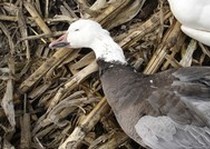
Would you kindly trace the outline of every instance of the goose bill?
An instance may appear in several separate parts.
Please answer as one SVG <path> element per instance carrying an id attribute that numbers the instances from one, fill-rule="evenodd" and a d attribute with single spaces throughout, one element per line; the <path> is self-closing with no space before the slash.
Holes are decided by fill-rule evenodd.
<path id="1" fill-rule="evenodd" d="M 57 48 L 70 47 L 70 43 L 68 42 L 67 41 L 67 33 L 66 33 L 60 37 L 56 40 L 52 42 L 49 44 L 49 48 L 53 49 Z"/>

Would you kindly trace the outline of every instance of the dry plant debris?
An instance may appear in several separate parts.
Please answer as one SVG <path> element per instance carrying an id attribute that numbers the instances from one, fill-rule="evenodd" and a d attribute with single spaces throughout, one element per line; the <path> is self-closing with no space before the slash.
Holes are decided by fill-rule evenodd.
<path id="1" fill-rule="evenodd" d="M 123 48 L 128 61 L 134 67 L 139 71 L 149 74 L 175 67 L 187 67 L 193 65 L 209 65 L 210 57 L 210 50 L 209 48 L 186 36 L 180 30 L 180 25 L 175 19 L 170 11 L 166 0 L 90 0 L 45 0 L 41 1 L 37 0 L 1 0 L 0 5 L 0 95 L 0 148 L 43 149 L 48 148 L 71 149 L 76 148 L 81 149 L 85 148 L 94 149 L 110 149 L 114 148 L 131 149 L 141 148 L 126 136 L 119 127 L 110 108 L 107 103 L 103 93 L 97 72 L 98 68 L 94 58 L 94 54 L 88 49 L 81 49 L 75 50 L 62 48 L 64 49 L 52 50 L 48 48 L 48 43 L 58 36 L 65 32 L 71 22 L 81 18 L 89 18 L 100 22 L 104 27 L 110 31 L 113 37 Z"/>

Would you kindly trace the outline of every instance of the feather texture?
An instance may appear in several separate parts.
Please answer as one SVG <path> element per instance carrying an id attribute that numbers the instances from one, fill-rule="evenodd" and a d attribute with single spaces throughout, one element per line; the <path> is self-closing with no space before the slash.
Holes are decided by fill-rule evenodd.
<path id="1" fill-rule="evenodd" d="M 145 75 L 136 73 L 129 66 L 107 63 L 103 61 L 97 61 L 102 72 L 101 79 L 104 91 L 108 101 L 114 112 L 119 123 L 125 132 L 132 138 L 141 144 L 143 142 L 148 146 L 155 149 L 166 149 L 170 146 L 171 149 L 193 148 L 202 149 L 208 149 L 210 145 L 210 133 L 209 124 L 210 116 L 209 118 L 210 110 L 210 88 L 209 84 L 210 68 L 206 67 L 195 67 L 183 68 L 176 70 L 174 69 L 152 75 Z"/>

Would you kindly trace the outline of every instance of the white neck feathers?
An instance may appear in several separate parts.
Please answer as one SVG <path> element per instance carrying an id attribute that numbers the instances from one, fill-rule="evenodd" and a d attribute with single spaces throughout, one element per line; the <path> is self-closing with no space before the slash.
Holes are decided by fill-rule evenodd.
<path id="1" fill-rule="evenodd" d="M 122 48 L 111 38 L 109 34 L 99 34 L 99 37 L 95 38 L 90 47 L 92 48 L 95 53 L 96 57 L 96 59 L 101 59 L 105 61 L 106 62 L 115 62 L 123 64 L 127 64 L 127 62 L 124 55 Z"/>

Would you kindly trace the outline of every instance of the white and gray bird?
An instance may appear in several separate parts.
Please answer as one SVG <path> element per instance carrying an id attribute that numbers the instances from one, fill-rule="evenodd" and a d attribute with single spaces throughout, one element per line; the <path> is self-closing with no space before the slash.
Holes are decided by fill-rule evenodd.
<path id="1" fill-rule="evenodd" d="M 105 95 L 121 127 L 128 136 L 140 144 L 140 145 L 149 147 L 153 149 L 210 149 L 210 67 L 192 67 L 176 69 L 172 69 L 151 75 L 147 75 L 136 73 L 128 64 L 126 60 L 122 49 L 110 36 L 108 31 L 102 28 L 100 24 L 94 21 L 81 19 L 71 24 L 67 32 L 48 46 L 51 48 L 67 47 L 72 48 L 83 48 L 81 47 L 91 48 L 95 53 L 100 72 L 100 78 Z"/>
<path id="2" fill-rule="evenodd" d="M 195 39 L 206 45 L 210 46 L 210 0 L 168 0 L 171 10 L 176 19 L 182 24 L 181 29 L 184 33 L 190 37 Z"/>

